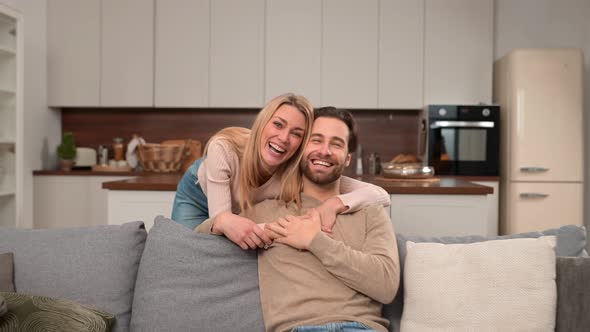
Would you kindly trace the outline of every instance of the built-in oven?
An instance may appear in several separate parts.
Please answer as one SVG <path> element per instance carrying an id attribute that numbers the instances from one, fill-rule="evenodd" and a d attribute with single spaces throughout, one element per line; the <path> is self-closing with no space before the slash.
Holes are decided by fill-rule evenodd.
<path id="1" fill-rule="evenodd" d="M 435 174 L 443 175 L 494 176 L 499 176 L 500 108 L 496 105 L 431 105 L 427 107 L 428 113 L 428 147 L 427 154 L 428 164 L 435 168 Z"/>

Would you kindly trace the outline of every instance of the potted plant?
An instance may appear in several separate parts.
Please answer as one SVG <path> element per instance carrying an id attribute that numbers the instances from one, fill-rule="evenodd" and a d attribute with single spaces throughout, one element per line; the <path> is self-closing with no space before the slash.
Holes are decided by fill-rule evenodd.
<path id="1" fill-rule="evenodd" d="M 72 167 L 74 163 L 74 159 L 76 156 L 76 148 L 74 140 L 73 133 L 69 132 L 64 132 L 63 135 L 61 144 L 58 146 L 57 151 L 58 156 L 60 159 L 60 169 L 64 171 L 71 171 Z"/>

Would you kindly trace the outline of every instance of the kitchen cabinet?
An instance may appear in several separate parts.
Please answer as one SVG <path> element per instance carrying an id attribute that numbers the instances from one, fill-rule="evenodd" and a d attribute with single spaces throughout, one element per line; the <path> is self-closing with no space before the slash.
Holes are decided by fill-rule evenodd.
<path id="1" fill-rule="evenodd" d="M 0 226 L 17 227 L 21 225 L 22 219 L 23 190 L 24 174 L 23 142 L 24 134 L 22 130 L 23 124 L 23 20 L 20 13 L 10 8 L 0 4 Z"/>
<path id="2" fill-rule="evenodd" d="M 321 106 L 327 106 L 373 109 L 377 108 L 378 78 L 379 0 L 323 0 L 322 48 L 321 69 L 322 76 L 321 83 Z"/>
<path id="3" fill-rule="evenodd" d="M 499 196 L 500 190 L 499 185 L 499 181 L 470 181 L 470 182 L 481 185 L 493 188 L 493 193 L 487 195 L 487 209 L 488 213 L 487 215 L 488 235 L 499 235 Z"/>
<path id="4" fill-rule="evenodd" d="M 102 189 L 102 182 L 120 180 L 131 177 L 119 176 L 34 176 L 34 228 L 52 228 L 107 225 L 107 190 Z"/>
<path id="5" fill-rule="evenodd" d="M 175 195 L 175 191 L 145 191 L 123 190 L 108 190 L 108 224 L 114 224 L 119 225 L 130 221 L 134 221 L 138 220 L 143 221 L 148 231 L 153 225 L 155 217 L 159 215 L 170 218 Z"/>
<path id="6" fill-rule="evenodd" d="M 209 107 L 209 47 L 210 39 L 209 18 L 210 0 L 156 0 L 155 23 L 155 66 L 154 89 L 154 107 Z"/>
<path id="7" fill-rule="evenodd" d="M 320 105 L 321 61 L 322 37 L 320 32 L 322 28 L 322 1 L 312 0 L 291 1 L 286 0 L 267 1 L 266 8 L 265 53 L 265 102 L 285 92 L 291 92 L 303 95 L 309 99 L 313 105 Z"/>
<path id="8" fill-rule="evenodd" d="M 108 107 L 149 107 L 153 106 L 154 76 L 154 0 L 101 0 L 101 56 L 100 105 Z"/>
<path id="9" fill-rule="evenodd" d="M 47 97 L 49 106 L 77 107 L 96 106 L 100 104 L 100 24 L 101 0 L 80 1 L 76 0 L 52 0 L 47 2 L 47 68 L 48 72 Z"/>
<path id="10" fill-rule="evenodd" d="M 424 104 L 444 104 L 452 103 L 475 104 L 481 102 L 488 104 L 492 102 L 493 40 L 494 0 L 425 0 L 424 75 Z"/>
<path id="11" fill-rule="evenodd" d="M 396 233 L 411 236 L 450 236 L 473 235 L 489 236 L 496 235 L 488 226 L 488 200 L 487 195 L 397 195 L 391 195 L 391 218 Z"/>
<path id="12" fill-rule="evenodd" d="M 379 25 L 378 108 L 387 109 L 419 109 L 423 107 L 423 96 L 424 26 L 424 0 L 381 0 L 379 8 Z"/>
<path id="13" fill-rule="evenodd" d="M 264 103 L 264 52 L 265 0 L 244 1 L 240 0 L 216 0 L 211 2 L 211 34 L 209 79 L 210 107 L 262 107 Z"/>

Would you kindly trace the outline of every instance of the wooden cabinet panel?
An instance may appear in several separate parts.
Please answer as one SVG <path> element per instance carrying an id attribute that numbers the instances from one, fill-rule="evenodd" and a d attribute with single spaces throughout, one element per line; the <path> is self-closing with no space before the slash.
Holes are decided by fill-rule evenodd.
<path id="1" fill-rule="evenodd" d="M 47 2 L 47 67 L 48 75 L 47 90 L 49 106 L 99 106 L 100 73 L 100 0 L 89 0 L 85 1 L 71 0 L 52 0 Z"/>
<path id="2" fill-rule="evenodd" d="M 207 107 L 209 103 L 209 43 L 210 39 L 209 0 L 156 0 L 155 47 L 154 107 Z"/>
<path id="3" fill-rule="evenodd" d="M 424 0 L 381 0 L 379 12 L 379 55 L 378 108 L 395 109 L 419 109 L 423 107 L 423 101 L 424 21 Z"/>
<path id="4" fill-rule="evenodd" d="M 321 42 L 322 2 L 315 0 L 292 1 L 288 0 L 273 0 L 266 3 L 266 19 L 265 46 L 266 50 L 265 65 L 265 102 L 283 93 L 290 92 L 303 95 L 309 99 L 314 106 L 320 105 L 321 59 Z"/>
<path id="5" fill-rule="evenodd" d="M 378 74 L 378 45 L 379 25 L 378 0 L 325 0 L 323 4 L 323 37 L 321 70 L 322 74 L 321 95 L 321 105 L 354 108 L 377 108 Z"/>
<path id="6" fill-rule="evenodd" d="M 153 106 L 154 72 L 154 0 L 102 0 L 102 20 L 101 83 L 100 87 L 101 95 L 101 106 L 116 107 L 148 107 Z"/>
<path id="7" fill-rule="evenodd" d="M 491 103 L 492 99 L 493 43 L 493 23 L 494 15 L 493 0 L 425 0 L 425 45 L 424 74 L 424 104 L 441 104 L 450 103 L 462 104 Z"/>
<path id="8" fill-rule="evenodd" d="M 264 24 L 265 0 L 244 1 L 240 0 L 216 0 L 211 2 L 211 40 L 210 63 L 210 78 L 209 82 L 211 107 L 261 107 L 264 103 L 264 73 Z"/>

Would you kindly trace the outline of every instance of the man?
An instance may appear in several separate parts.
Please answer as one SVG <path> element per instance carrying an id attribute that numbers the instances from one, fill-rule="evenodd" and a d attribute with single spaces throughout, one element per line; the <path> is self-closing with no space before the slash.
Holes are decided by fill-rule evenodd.
<path id="1" fill-rule="evenodd" d="M 269 200 L 259 203 L 248 213 L 248 217 L 260 224 L 265 224 L 265 231 L 276 241 L 267 249 L 258 254 L 261 302 L 267 331 L 349 331 L 370 330 L 387 331 L 388 321 L 381 317 L 382 304 L 392 302 L 399 284 L 399 267 L 397 247 L 392 225 L 382 206 L 372 206 L 351 214 L 339 215 L 330 235 L 321 231 L 321 223 L 318 213 L 313 209 L 323 201 L 339 194 L 340 177 L 345 167 L 349 165 L 356 140 L 356 127 L 350 112 L 329 107 L 317 110 L 309 143 L 305 149 L 300 167 L 303 175 L 302 208 L 281 201 Z M 207 230 L 211 227 L 204 223 L 198 230 Z"/>

